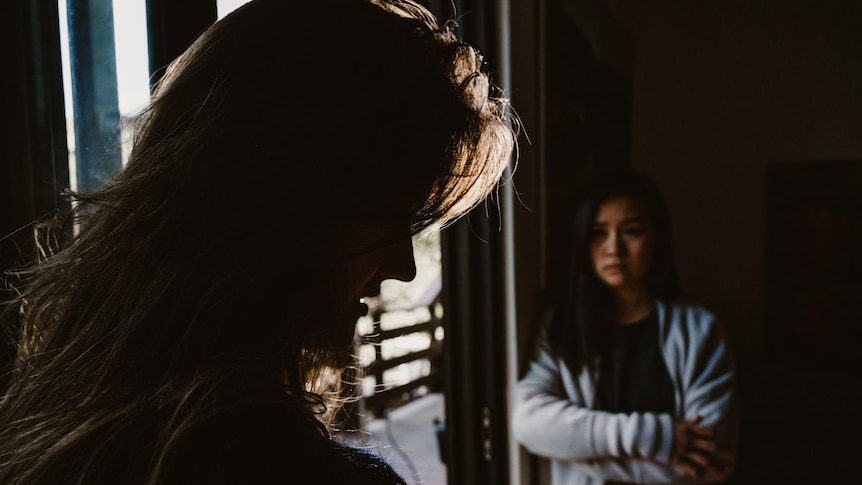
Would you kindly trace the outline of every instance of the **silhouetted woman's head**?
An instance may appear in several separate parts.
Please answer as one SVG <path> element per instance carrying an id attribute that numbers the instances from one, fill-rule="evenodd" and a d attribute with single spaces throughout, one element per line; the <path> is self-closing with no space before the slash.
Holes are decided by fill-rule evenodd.
<path id="1" fill-rule="evenodd" d="M 96 325 L 116 326 L 113 331 L 144 340 L 127 343 L 130 352 L 143 345 L 182 367 L 219 354 L 260 352 L 259 345 L 288 341 L 296 354 L 321 335 L 366 288 L 340 288 L 344 263 L 363 253 L 385 247 L 433 225 L 444 225 L 474 206 L 490 193 L 506 167 L 514 138 L 505 120 L 505 101 L 494 97 L 479 54 L 417 4 L 398 1 L 357 1 L 297 2 L 254 0 L 214 24 L 168 68 L 140 122 L 128 165 L 102 188 L 79 199 L 93 208 L 82 219 L 84 229 L 71 248 L 52 265 L 67 265 L 68 274 L 79 274 L 75 286 L 61 288 L 49 281 L 39 282 L 68 297 L 68 305 L 86 305 L 74 317 Z M 31 301 L 56 309 L 56 291 L 46 292 Z M 39 325 L 39 334 L 55 333 Z M 84 291 L 94 293 L 84 304 Z"/>
<path id="2" fill-rule="evenodd" d="M 302 331 L 321 332 L 332 315 L 320 315 L 332 306 L 330 265 L 431 226 L 445 224 L 482 200 L 494 187 L 507 163 L 514 139 L 504 119 L 505 102 L 493 97 L 479 54 L 418 6 L 409 2 L 335 0 L 320 3 L 259 0 L 248 3 L 207 30 L 167 71 L 145 116 L 127 168 L 103 191 L 90 198 L 97 204 L 111 207 L 111 226 L 146 231 L 136 241 L 140 251 L 154 251 L 139 259 L 146 270 L 163 265 L 169 272 L 183 267 L 191 279 L 183 285 L 216 292 L 223 316 L 227 305 L 258 312 L 257 321 L 305 316 L 302 323 L 289 329 L 292 340 L 302 340 Z M 355 242 L 354 232 L 368 233 L 368 227 L 384 228 L 383 234 Z M 238 328 L 224 333 L 233 345 Z M 165 254 L 175 255 L 177 260 L 162 260 Z"/>

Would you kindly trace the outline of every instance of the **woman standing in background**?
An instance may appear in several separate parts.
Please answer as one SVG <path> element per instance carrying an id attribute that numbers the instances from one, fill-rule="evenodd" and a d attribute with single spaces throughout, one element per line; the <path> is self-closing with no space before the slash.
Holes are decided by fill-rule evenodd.
<path id="1" fill-rule="evenodd" d="M 512 427 L 515 438 L 528 450 L 551 460 L 552 484 L 643 483 L 708 483 L 723 480 L 734 470 L 737 417 L 734 367 L 723 327 L 711 312 L 681 295 L 672 251 L 669 213 L 658 189 L 648 175 L 630 170 L 614 170 L 601 175 L 587 190 L 574 221 L 571 269 L 567 283 L 546 314 L 536 338 L 536 350 L 516 388 Z"/>

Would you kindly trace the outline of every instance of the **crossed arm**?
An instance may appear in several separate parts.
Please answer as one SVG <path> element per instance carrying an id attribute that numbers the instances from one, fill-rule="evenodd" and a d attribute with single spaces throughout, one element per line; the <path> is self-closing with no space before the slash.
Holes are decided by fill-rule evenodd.
<path id="1" fill-rule="evenodd" d="M 582 392 L 577 392 L 578 379 L 551 356 L 546 343 L 540 340 L 536 357 L 532 360 L 528 371 L 516 386 L 513 431 L 517 440 L 531 452 L 541 456 L 565 462 L 584 473 L 606 480 L 645 483 L 698 483 L 723 479 L 732 472 L 735 461 L 735 419 L 732 368 L 725 343 L 720 334 L 707 334 L 698 347 L 682 356 L 680 378 L 683 382 L 682 417 L 649 413 L 617 414 L 590 409 Z M 563 386 L 563 374 L 568 376 L 570 390 Z"/>

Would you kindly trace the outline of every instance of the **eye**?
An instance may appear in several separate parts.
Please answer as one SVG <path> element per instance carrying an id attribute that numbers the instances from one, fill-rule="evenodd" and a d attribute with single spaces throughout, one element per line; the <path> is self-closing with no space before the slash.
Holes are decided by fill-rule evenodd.
<path id="1" fill-rule="evenodd" d="M 597 227 L 599 228 L 593 228 L 590 233 L 590 240 L 592 241 L 596 241 L 602 239 L 604 239 L 607 235 L 607 230 L 603 228 Z"/>
<path id="2" fill-rule="evenodd" d="M 647 230 L 647 226 L 643 224 L 638 223 L 634 223 L 625 225 L 622 229 L 622 233 L 623 237 L 632 238 L 636 238 L 645 237 Z"/>
<path id="3" fill-rule="evenodd" d="M 642 236 L 645 232 L 645 228 L 640 225 L 633 225 L 625 228 L 623 232 L 624 235 L 630 237 L 638 237 Z"/>

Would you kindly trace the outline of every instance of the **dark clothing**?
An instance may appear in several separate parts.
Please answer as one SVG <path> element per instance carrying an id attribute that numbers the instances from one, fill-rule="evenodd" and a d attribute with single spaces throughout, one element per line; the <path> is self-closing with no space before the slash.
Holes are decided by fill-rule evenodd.
<path id="1" fill-rule="evenodd" d="M 171 484 L 187 484 L 192 483 L 226 485 L 273 485 L 294 483 L 376 485 L 405 485 L 404 481 L 375 453 L 369 450 L 347 446 L 321 436 L 310 435 L 294 426 L 291 419 L 285 419 L 267 411 L 256 410 L 239 416 L 226 416 L 211 423 L 190 437 L 174 462 Z"/>
<path id="2" fill-rule="evenodd" d="M 675 400 L 673 385 L 660 347 L 658 314 L 654 311 L 646 317 L 634 324 L 618 325 L 609 325 L 600 364 L 597 409 L 617 413 L 642 413 L 646 412 L 674 414 Z"/>
<path id="3" fill-rule="evenodd" d="M 406 485 L 405 481 L 375 451 L 346 445 L 327 438 L 305 419 L 281 408 L 242 405 L 235 408 L 220 411 L 217 415 L 192 425 L 168 451 L 158 483 L 162 485 L 288 485 L 298 484 L 335 485 Z M 119 439 L 112 455 L 101 468 L 98 478 L 84 483 L 145 485 L 152 473 L 154 448 L 144 445 L 152 436 L 153 427 L 140 428 L 132 426 L 139 432 L 127 434 Z"/>

